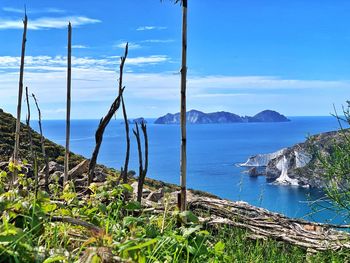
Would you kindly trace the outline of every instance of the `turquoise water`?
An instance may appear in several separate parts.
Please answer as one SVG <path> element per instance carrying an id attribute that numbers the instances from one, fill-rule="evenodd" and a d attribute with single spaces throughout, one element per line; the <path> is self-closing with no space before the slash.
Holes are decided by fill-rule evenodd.
<path id="1" fill-rule="evenodd" d="M 253 178 L 241 173 L 242 169 L 235 166 L 236 163 L 245 162 L 249 156 L 259 153 L 269 153 L 305 140 L 308 135 L 338 129 L 337 121 L 332 117 L 290 117 L 291 122 L 281 123 L 249 123 L 188 125 L 188 187 L 210 192 L 221 197 L 233 200 L 242 200 L 289 216 L 309 219 L 322 222 L 332 220 L 336 216 L 328 211 L 307 216 L 312 212 L 307 203 L 310 194 L 312 199 L 322 196 L 319 191 L 287 186 L 279 186 L 268 184 L 263 177 Z M 148 124 L 149 142 L 149 168 L 148 177 L 172 183 L 179 183 L 180 143 L 180 128 L 176 125 L 155 125 L 150 119 Z M 106 130 L 98 161 L 110 167 L 120 168 L 124 164 L 125 148 L 125 139 L 124 127 L 119 120 L 113 120 Z M 95 120 L 73 120 L 71 131 L 71 150 L 89 158 L 94 146 L 94 133 L 99 121 Z M 60 144 L 64 145 L 65 131 L 65 121 L 44 121 L 43 126 L 46 137 Z M 131 134 L 132 143 L 131 150 L 130 169 L 138 170 L 137 150 L 133 134 Z M 336 218 L 331 222 L 338 223 L 343 219 Z"/>

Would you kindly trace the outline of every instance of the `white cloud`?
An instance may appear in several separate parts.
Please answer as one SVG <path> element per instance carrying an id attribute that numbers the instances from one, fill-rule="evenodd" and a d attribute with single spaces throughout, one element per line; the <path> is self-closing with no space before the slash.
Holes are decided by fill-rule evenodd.
<path id="1" fill-rule="evenodd" d="M 160 26 L 141 26 L 139 27 L 135 30 L 140 31 L 155 30 L 163 30 L 167 28 L 168 27 Z"/>
<path id="2" fill-rule="evenodd" d="M 68 17 L 47 17 L 37 18 L 32 20 L 28 19 L 28 29 L 36 30 L 55 29 L 59 29 L 66 28 L 69 22 L 71 22 L 73 27 L 78 27 L 83 25 L 99 23 L 102 22 L 98 19 L 94 19 L 83 16 L 70 16 Z M 0 29 L 22 29 L 23 25 L 22 20 L 14 19 L 0 19 Z"/>
<path id="3" fill-rule="evenodd" d="M 153 56 L 141 57 L 127 58 L 126 63 L 129 65 L 136 65 L 151 64 L 155 64 L 168 61 L 169 59 L 169 57 L 164 55 L 151 55 Z"/>
<path id="4" fill-rule="evenodd" d="M 175 41 L 172 39 L 147 39 L 149 40 L 144 40 L 140 42 L 147 43 L 170 43 Z"/>
<path id="5" fill-rule="evenodd" d="M 25 11 L 29 14 L 42 13 L 64 13 L 67 11 L 60 9 L 56 8 L 52 8 L 34 9 L 29 8 Z M 15 13 L 17 13 L 24 14 L 25 10 L 20 8 L 8 7 L 3 7 L 2 10 L 6 12 Z"/>
<path id="6" fill-rule="evenodd" d="M 286 104 L 293 105 L 298 109 L 299 100 L 303 99 L 306 105 L 321 100 L 325 108 L 333 103 L 341 103 L 350 88 L 350 80 L 309 80 L 287 79 L 270 76 L 188 76 L 188 103 L 189 107 L 208 111 L 227 110 L 242 114 L 250 114 L 249 110 L 256 112 L 256 107 L 286 110 Z M 117 83 L 118 75 L 115 69 L 119 63 L 118 57 L 93 58 L 85 57 L 73 57 L 72 82 L 72 95 L 75 118 L 97 118 L 104 114 L 117 92 Z M 138 116 L 140 112 L 146 116 L 156 116 L 164 113 L 177 111 L 180 94 L 180 76 L 169 73 L 140 73 L 126 72 L 124 76 L 125 94 L 130 106 L 131 115 Z M 64 113 L 66 78 L 66 56 L 27 56 L 26 61 L 24 83 L 30 90 L 36 94 L 45 110 L 45 118 L 64 118 Z M 10 109 L 15 107 L 17 100 L 19 57 L 0 56 L 0 108 Z M 152 56 L 148 57 L 128 58 L 126 65 L 140 65 L 144 63 L 155 63 L 168 58 L 165 56 Z M 313 94 L 308 97 L 297 94 Z M 292 91 L 283 95 L 284 90 Z M 156 109 L 152 109 L 152 105 L 157 105 Z"/>
<path id="7" fill-rule="evenodd" d="M 137 49 L 141 48 L 141 45 L 140 45 L 136 43 L 128 42 L 128 48 L 131 49 Z M 119 43 L 115 45 L 113 46 L 117 48 L 125 49 L 127 42 L 123 42 Z"/>
<path id="8" fill-rule="evenodd" d="M 25 56 L 25 69 L 33 71 L 65 71 L 67 62 L 67 56 Z M 81 57 L 72 56 L 72 67 L 79 69 L 96 69 L 109 71 L 114 70 L 120 61 L 118 56 L 105 57 L 101 58 Z M 166 62 L 170 60 L 168 56 L 162 55 L 150 55 L 152 56 L 132 57 L 128 57 L 126 61 L 126 66 L 143 66 L 151 64 L 156 64 Z M 0 70 L 18 70 L 20 63 L 20 57 L 4 56 L 0 56 Z"/>
<path id="9" fill-rule="evenodd" d="M 72 45 L 72 48 L 75 49 L 84 49 L 88 48 L 88 46 L 82 45 Z"/>

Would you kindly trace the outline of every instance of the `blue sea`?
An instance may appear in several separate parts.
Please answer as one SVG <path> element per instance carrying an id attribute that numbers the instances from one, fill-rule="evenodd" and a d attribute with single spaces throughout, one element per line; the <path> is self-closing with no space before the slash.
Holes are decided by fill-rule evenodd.
<path id="1" fill-rule="evenodd" d="M 245 162 L 249 156 L 261 153 L 269 153 L 302 142 L 310 135 L 338 129 L 337 119 L 331 117 L 290 117 L 291 121 L 283 123 L 248 123 L 187 125 L 188 149 L 188 187 L 209 192 L 226 199 L 235 200 L 241 200 L 292 217 L 303 218 L 320 222 L 342 223 L 343 219 L 328 211 L 316 213 L 309 206 L 309 201 L 323 196 L 320 191 L 288 186 L 279 186 L 270 184 L 265 181 L 265 177 L 254 178 L 242 173 L 243 169 L 234 164 Z M 149 137 L 149 170 L 147 176 L 156 179 L 171 183 L 179 184 L 180 144 L 180 127 L 176 125 L 161 125 L 153 124 L 153 120 L 149 118 L 147 126 Z M 106 130 L 99 157 L 98 162 L 110 167 L 119 168 L 124 164 L 125 152 L 125 134 L 123 122 L 117 119 L 112 121 Z M 100 120 L 73 120 L 71 124 L 71 150 L 90 159 L 94 146 L 94 132 Z M 65 121 L 61 120 L 43 121 L 44 136 L 64 146 L 65 140 Z M 137 149 L 134 136 L 131 132 L 131 144 L 130 169 L 138 171 Z"/>

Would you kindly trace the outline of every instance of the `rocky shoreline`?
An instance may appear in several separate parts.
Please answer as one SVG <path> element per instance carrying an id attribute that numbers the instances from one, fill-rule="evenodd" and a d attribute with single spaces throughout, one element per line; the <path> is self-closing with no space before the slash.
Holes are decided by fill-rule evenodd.
<path id="1" fill-rule="evenodd" d="M 291 147 L 284 148 L 272 153 L 264 154 L 259 154 L 249 157 L 247 161 L 244 163 L 239 164 L 239 166 L 247 168 L 245 172 L 252 176 L 266 176 L 267 181 L 277 184 L 284 185 L 292 185 L 304 187 L 319 188 L 323 188 L 328 184 L 328 179 L 323 176 L 323 170 L 319 161 L 316 155 L 316 151 L 327 156 L 331 152 L 335 145 L 342 143 L 344 140 L 344 132 L 349 133 L 348 129 L 341 131 L 335 131 L 318 134 L 310 137 L 303 143 L 299 143 Z"/>

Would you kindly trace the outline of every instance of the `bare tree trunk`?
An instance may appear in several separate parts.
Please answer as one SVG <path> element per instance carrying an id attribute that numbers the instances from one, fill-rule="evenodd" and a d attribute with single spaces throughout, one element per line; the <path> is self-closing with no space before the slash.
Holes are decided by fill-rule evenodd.
<path id="1" fill-rule="evenodd" d="M 126 110 L 124 101 L 124 97 L 122 95 L 122 103 L 123 115 L 125 124 L 126 140 L 126 153 L 124 166 L 121 172 L 121 173 L 124 185 L 125 184 L 128 182 L 127 174 L 128 176 L 128 168 L 130 152 L 130 142 L 129 129 L 129 125 Z"/>
<path id="2" fill-rule="evenodd" d="M 182 20 L 182 56 L 181 79 L 181 107 L 180 111 L 181 133 L 181 151 L 180 172 L 181 176 L 180 181 L 181 190 L 180 197 L 180 210 L 182 211 L 186 210 L 186 173 L 187 167 L 186 144 L 186 90 L 187 68 L 187 0 L 182 0 L 182 13 L 183 11 Z"/>
<path id="3" fill-rule="evenodd" d="M 13 157 L 13 161 L 16 165 L 18 163 L 19 151 L 20 131 L 21 109 L 22 104 L 23 86 L 24 64 L 24 63 L 26 44 L 27 27 L 28 19 L 26 13 L 23 21 L 24 27 L 22 40 L 21 59 L 20 69 L 19 84 L 18 96 L 17 115 L 16 125 L 15 138 L 15 143 Z M 14 175 L 12 179 L 13 181 L 16 179 L 17 175 L 17 170 L 15 169 Z"/>
<path id="4" fill-rule="evenodd" d="M 94 172 L 101 144 L 102 144 L 103 136 L 105 129 L 113 116 L 119 108 L 120 107 L 120 103 L 122 99 L 122 96 L 124 89 L 122 86 L 123 69 L 128 52 L 128 44 L 126 44 L 125 52 L 123 57 L 121 57 L 120 71 L 119 86 L 119 93 L 117 97 L 112 104 L 106 116 L 101 119 L 98 127 L 95 134 L 95 140 L 96 144 L 89 164 L 89 169 L 88 184 L 90 185 L 92 182 L 94 176 Z"/>
<path id="5" fill-rule="evenodd" d="M 29 143 L 32 160 L 35 180 L 35 184 L 34 188 L 35 192 L 35 196 L 37 196 L 38 188 L 38 177 L 37 160 L 35 151 L 33 149 L 33 142 L 31 130 L 30 125 L 31 114 L 30 107 L 28 92 L 28 87 L 26 87 L 26 93 L 27 111 L 28 112 L 27 114 L 26 123 L 28 131 Z"/>
<path id="6" fill-rule="evenodd" d="M 70 141 L 70 122 L 71 102 L 71 40 L 72 30 L 71 23 L 69 23 L 68 28 L 68 46 L 67 67 L 67 101 L 66 122 L 66 146 L 65 150 L 64 169 L 64 180 L 63 185 L 67 184 L 68 178 L 69 165 Z"/>
<path id="7" fill-rule="evenodd" d="M 32 94 L 32 96 L 35 102 L 36 107 L 38 112 L 38 116 L 39 120 L 38 119 L 40 134 L 41 138 L 40 139 L 41 147 L 44 160 L 45 164 L 45 189 L 48 193 L 49 191 L 49 165 L 48 156 L 46 155 L 45 144 L 45 138 L 43 135 L 41 117 L 41 111 L 38 104 L 37 100 L 34 94 Z"/>
<path id="8" fill-rule="evenodd" d="M 143 188 L 144 183 L 148 168 L 148 139 L 146 125 L 143 121 L 141 124 L 141 128 L 143 132 L 144 137 L 145 151 L 145 165 L 143 168 L 142 150 L 141 146 L 141 142 L 139 130 L 137 121 L 135 123 L 136 131 L 134 128 L 133 132 L 136 138 L 137 142 L 139 159 L 139 175 L 138 182 L 137 201 L 141 202 L 142 198 Z"/>

